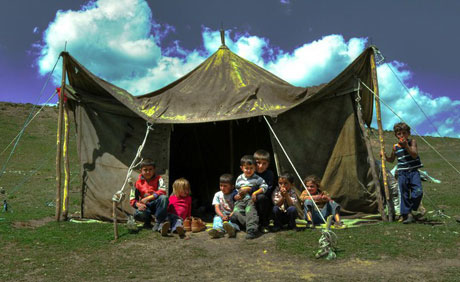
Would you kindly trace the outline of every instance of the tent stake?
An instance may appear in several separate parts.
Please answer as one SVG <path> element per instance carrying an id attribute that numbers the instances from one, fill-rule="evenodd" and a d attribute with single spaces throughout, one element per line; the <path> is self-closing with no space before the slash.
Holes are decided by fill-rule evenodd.
<path id="1" fill-rule="evenodd" d="M 386 202 L 388 209 L 388 217 L 391 223 L 394 219 L 395 215 L 394 210 L 394 206 L 391 193 L 389 191 L 388 182 L 386 172 L 385 153 L 385 149 L 383 135 L 383 130 L 381 116 L 381 112 L 379 96 L 379 92 L 375 61 L 375 56 L 373 51 L 370 56 L 371 70 L 372 79 L 374 91 L 375 95 L 374 94 L 375 101 L 376 115 L 378 128 L 380 145 L 380 150 L 382 169 L 382 173 Z"/>
<path id="2" fill-rule="evenodd" d="M 114 239 L 117 240 L 118 238 L 118 227 L 117 223 L 116 208 L 116 201 L 112 201 L 113 213 L 112 212 L 113 217 L 114 229 Z"/>
<path id="3" fill-rule="evenodd" d="M 369 141 L 369 137 L 364 125 L 364 122 L 362 117 L 362 113 L 361 106 L 359 102 L 359 97 L 356 101 L 357 116 L 359 123 L 363 136 L 365 143 L 368 155 L 368 159 L 371 170 L 372 177 L 376 191 L 378 205 L 378 209 L 381 215 L 382 221 L 388 221 L 388 219 L 384 209 L 382 190 L 381 189 L 380 183 L 375 165 L 375 159 L 374 159 L 371 145 Z M 359 96 L 359 88 L 360 84 L 358 84 L 358 98 Z"/>
<path id="4" fill-rule="evenodd" d="M 66 61 L 64 51 L 61 55 L 63 59 L 62 70 L 61 92 L 59 96 L 59 103 L 57 133 L 57 140 L 56 163 L 56 206 L 55 217 L 56 221 L 60 221 L 61 211 L 61 164 L 62 146 L 61 142 L 62 138 L 62 132 L 63 108 L 63 104 L 65 91 L 66 71 Z"/>

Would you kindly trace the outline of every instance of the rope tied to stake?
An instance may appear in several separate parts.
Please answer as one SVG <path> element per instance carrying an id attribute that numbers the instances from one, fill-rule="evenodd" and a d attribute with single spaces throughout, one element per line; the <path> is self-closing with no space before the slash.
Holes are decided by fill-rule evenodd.
<path id="1" fill-rule="evenodd" d="M 319 240 L 320 249 L 318 251 L 315 256 L 317 259 L 323 257 L 325 255 L 327 260 L 331 260 L 336 258 L 337 244 L 337 237 L 335 233 L 331 231 L 330 227 L 332 220 L 332 216 L 333 215 L 329 216 L 327 220 L 327 224 L 326 228 L 322 230 L 322 234 Z"/>

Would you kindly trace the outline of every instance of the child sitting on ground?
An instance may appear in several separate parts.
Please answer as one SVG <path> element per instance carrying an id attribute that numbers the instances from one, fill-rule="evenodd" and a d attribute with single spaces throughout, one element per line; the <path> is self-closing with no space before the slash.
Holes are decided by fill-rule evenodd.
<path id="1" fill-rule="evenodd" d="M 213 199 L 212 204 L 214 206 L 216 214 L 213 220 L 213 228 L 208 231 L 209 235 L 213 238 L 218 238 L 223 237 L 226 232 L 229 238 L 232 238 L 236 236 L 236 230 L 239 230 L 239 226 L 235 224 L 230 221 L 230 216 L 233 210 L 234 206 L 234 200 L 233 198 L 235 194 L 234 192 L 233 177 L 231 174 L 224 174 L 219 178 L 220 186 L 220 191 L 216 192 Z"/>
<path id="2" fill-rule="evenodd" d="M 155 175 L 155 164 L 152 159 L 147 158 L 142 160 L 141 165 L 141 173 L 132 190 L 130 196 L 130 205 L 135 208 L 134 217 L 137 220 L 144 222 L 144 228 L 152 228 L 151 223 L 151 216 L 154 215 L 156 220 L 155 226 L 153 227 L 153 231 L 159 231 L 165 229 L 165 230 L 169 229 L 169 223 L 165 224 L 165 222 L 167 215 L 168 197 L 166 195 L 166 188 L 163 180 L 160 175 Z"/>
<path id="3" fill-rule="evenodd" d="M 386 160 L 389 162 L 393 162 L 397 156 L 398 165 L 397 167 L 399 188 L 400 194 L 400 212 L 404 224 L 415 222 L 413 213 L 415 214 L 421 202 L 423 195 L 421 180 L 418 168 L 423 166 L 418 155 L 417 144 L 415 139 L 409 139 L 410 133 L 410 127 L 405 123 L 401 122 L 394 125 L 394 133 L 399 142 L 393 145 L 393 148 L 390 156 L 385 155 Z"/>
<path id="4" fill-rule="evenodd" d="M 240 225 L 246 228 L 246 239 L 253 239 L 257 237 L 258 221 L 258 215 L 255 207 L 255 203 L 257 200 L 257 195 L 265 192 L 267 188 L 267 185 L 263 179 L 255 173 L 255 160 L 253 156 L 249 155 L 246 155 L 241 158 L 240 162 L 241 166 L 240 167 L 243 173 L 237 178 L 235 186 L 238 193 L 233 197 L 236 201 L 231 219 L 231 221 Z"/>
<path id="5" fill-rule="evenodd" d="M 274 223 L 273 232 L 276 232 L 282 229 L 283 225 L 288 224 L 288 229 L 295 229 L 296 227 L 297 210 L 295 206 L 297 202 L 297 197 L 295 192 L 292 188 L 294 184 L 294 176 L 288 172 L 284 172 L 279 176 L 278 181 L 278 187 L 274 191 L 272 195 L 273 205 Z"/>
<path id="6" fill-rule="evenodd" d="M 190 194 L 190 183 L 185 178 L 181 178 L 174 181 L 173 185 L 173 192 L 169 199 L 168 214 L 168 218 L 171 224 L 171 232 L 176 232 L 182 239 L 185 233 L 183 223 L 185 219 L 191 216 L 192 200 Z"/>
<path id="7" fill-rule="evenodd" d="M 340 205 L 333 201 L 330 197 L 320 190 L 320 185 L 321 179 L 314 175 L 310 175 L 304 179 L 304 183 L 308 190 L 304 190 L 301 194 L 300 199 L 304 204 L 304 209 L 305 219 L 307 220 L 307 224 L 314 228 L 315 225 L 325 223 L 323 217 L 326 221 L 328 216 L 333 215 L 334 223 L 336 227 L 343 227 L 343 224 L 340 219 Z M 320 212 L 314 207 L 314 202 L 318 208 L 321 209 Z M 309 196 L 308 191 L 310 194 Z"/>
<path id="8" fill-rule="evenodd" d="M 254 154 L 254 158 L 256 162 L 256 174 L 264 179 L 267 185 L 267 189 L 265 193 L 257 195 L 256 207 L 259 218 L 259 230 L 263 233 L 268 233 L 269 219 L 273 205 L 272 201 L 272 197 L 274 186 L 274 174 L 268 167 L 270 163 L 270 153 L 264 150 L 257 150 Z"/>

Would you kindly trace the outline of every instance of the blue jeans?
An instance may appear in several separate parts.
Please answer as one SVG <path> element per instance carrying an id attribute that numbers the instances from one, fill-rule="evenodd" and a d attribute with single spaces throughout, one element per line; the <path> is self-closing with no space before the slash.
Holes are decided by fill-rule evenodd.
<path id="1" fill-rule="evenodd" d="M 217 215 L 213 218 L 213 229 L 224 231 L 226 231 L 223 228 L 223 221 L 221 217 Z M 229 221 L 228 222 L 236 229 L 234 230 L 240 231 L 240 229 L 238 225 Z"/>
<path id="2" fill-rule="evenodd" d="M 147 206 L 145 210 L 141 211 L 137 209 L 136 210 L 134 214 L 134 218 L 137 220 L 142 221 L 146 224 L 150 224 L 151 220 L 151 217 L 152 213 L 155 217 L 158 223 L 162 223 L 166 219 L 167 215 L 167 207 L 169 202 L 168 197 L 164 195 L 159 195 L 155 200 L 151 201 L 145 205 Z"/>
<path id="3" fill-rule="evenodd" d="M 420 174 L 418 170 L 412 171 L 398 171 L 398 181 L 401 201 L 400 204 L 400 215 L 406 215 L 413 211 L 417 210 L 423 197 L 423 193 L 421 181 Z"/>
<path id="4" fill-rule="evenodd" d="M 280 227 L 287 223 L 290 229 L 295 229 L 296 225 L 295 219 L 297 218 L 297 211 L 295 207 L 296 206 L 291 206 L 285 211 L 281 210 L 279 206 L 274 206 L 273 208 L 274 220 L 274 225 Z"/>
<path id="5" fill-rule="evenodd" d="M 314 206 L 313 201 L 311 200 L 306 200 L 304 203 L 304 210 L 305 220 L 309 220 L 307 218 L 307 213 L 309 210 L 312 214 L 312 218 L 313 224 L 320 224 L 325 223 L 321 217 L 320 214 L 323 216 L 326 221 L 328 216 L 332 215 L 334 216 L 340 212 L 340 205 L 339 205 L 334 201 L 327 202 L 324 206 L 320 211 L 320 213 L 317 210 Z"/>

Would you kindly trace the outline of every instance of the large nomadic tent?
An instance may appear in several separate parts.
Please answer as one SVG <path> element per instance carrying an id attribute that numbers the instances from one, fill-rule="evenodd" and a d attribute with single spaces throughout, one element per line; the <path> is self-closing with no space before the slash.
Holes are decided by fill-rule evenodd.
<path id="1" fill-rule="evenodd" d="M 258 149 L 264 149 L 272 153 L 272 168 L 278 172 L 293 171 L 285 154 L 265 121 L 264 115 L 302 177 L 313 173 L 323 178 L 322 185 L 342 207 L 342 211 L 350 213 L 375 213 L 377 209 L 376 187 L 373 183 L 370 163 L 368 159 L 372 160 L 366 145 L 357 115 L 359 102 L 364 121 L 368 126 L 372 120 L 373 96 L 367 89 L 359 88 L 359 80 L 371 87 L 376 87 L 372 76 L 375 75 L 374 48 L 368 48 L 334 79 L 327 84 L 305 88 L 293 86 L 258 66 L 236 55 L 223 44 L 215 53 L 188 74 L 159 90 L 140 96 L 135 96 L 94 75 L 67 52 L 62 53 L 69 84 L 65 86 L 68 102 L 76 124 L 78 150 L 81 168 L 82 198 L 82 218 L 110 219 L 112 215 L 112 196 L 123 184 L 128 169 L 145 134 L 147 121 L 154 125 L 141 155 L 155 159 L 158 174 L 162 174 L 170 187 L 175 178 L 185 177 L 191 182 L 193 198 L 198 200 L 197 204 L 210 206 L 213 194 L 218 190 L 218 176 L 229 171 L 239 175 L 239 158 L 245 154 L 251 154 Z M 117 208 L 118 218 L 125 218 L 132 210 L 126 196 Z M 297 181 L 298 193 L 303 189 Z"/>

